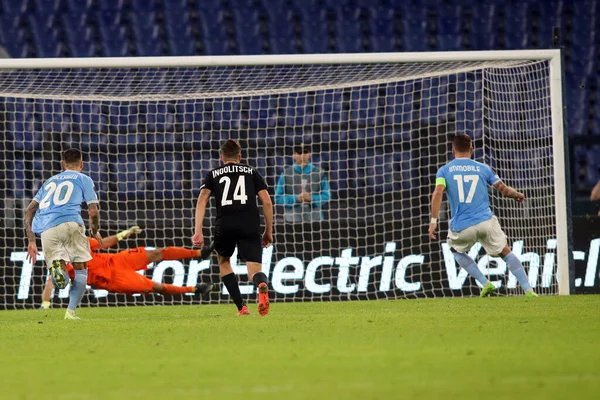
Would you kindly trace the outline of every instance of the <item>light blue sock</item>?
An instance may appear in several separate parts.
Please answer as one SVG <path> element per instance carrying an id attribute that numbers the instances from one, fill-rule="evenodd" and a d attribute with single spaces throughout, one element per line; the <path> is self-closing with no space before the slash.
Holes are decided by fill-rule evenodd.
<path id="1" fill-rule="evenodd" d="M 524 291 L 526 291 L 532 288 L 528 280 L 527 274 L 526 274 L 523 266 L 521 262 L 517 256 L 512 252 L 511 252 L 503 258 L 507 264 L 510 271 L 514 275 Z"/>
<path id="2" fill-rule="evenodd" d="M 455 252 L 454 255 L 455 259 L 462 268 L 463 268 L 482 285 L 488 284 L 488 279 L 485 277 L 472 258 L 466 254 Z"/>
<path id="3" fill-rule="evenodd" d="M 85 292 L 87 284 L 87 269 L 82 270 L 75 270 L 75 276 L 71 283 L 71 287 L 69 296 L 69 300 L 68 309 L 74 311 L 79 304 Z"/>

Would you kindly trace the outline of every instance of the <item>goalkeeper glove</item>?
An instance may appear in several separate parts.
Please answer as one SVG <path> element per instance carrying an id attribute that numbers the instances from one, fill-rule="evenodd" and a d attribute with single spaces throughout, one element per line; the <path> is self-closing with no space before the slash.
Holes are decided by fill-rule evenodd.
<path id="1" fill-rule="evenodd" d="M 117 234 L 117 238 L 119 242 L 120 241 L 131 236 L 131 235 L 138 234 L 142 232 L 142 229 L 137 226 L 134 226 L 126 230 L 122 231 Z"/>

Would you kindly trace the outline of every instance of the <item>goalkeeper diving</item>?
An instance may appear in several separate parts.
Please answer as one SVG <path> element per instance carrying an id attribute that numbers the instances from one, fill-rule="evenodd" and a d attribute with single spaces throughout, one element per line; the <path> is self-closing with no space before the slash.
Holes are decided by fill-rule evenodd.
<path id="1" fill-rule="evenodd" d="M 101 245 L 96 239 L 88 237 L 92 258 L 88 263 L 88 277 L 87 282 L 93 289 L 103 289 L 110 292 L 128 294 L 138 294 L 159 293 L 165 295 L 172 295 L 190 293 L 207 294 L 211 289 L 213 285 L 201 283 L 193 287 L 184 287 L 156 282 L 135 272 L 148 269 L 148 264 L 165 260 L 198 259 L 208 259 L 214 249 L 210 246 L 203 246 L 200 250 L 175 247 L 170 247 L 148 250 L 142 246 L 115 253 L 104 253 L 97 250 L 112 247 L 122 240 L 141 233 L 142 229 L 136 225 L 115 235 L 104 238 Z M 52 290 L 56 287 L 62 289 L 67 286 L 69 276 L 72 280 L 75 273 L 71 265 L 67 264 L 67 270 L 62 271 L 65 283 L 62 287 L 52 278 L 48 279 L 42 295 L 42 308 L 46 309 L 50 307 Z"/>
<path id="2" fill-rule="evenodd" d="M 464 133 L 454 137 L 452 141 L 452 153 L 455 159 L 440 168 L 436 176 L 436 184 L 432 197 L 432 216 L 429 228 L 430 239 L 437 239 L 435 234 L 444 191 L 446 192 L 451 207 L 451 216 L 448 243 L 452 250 L 456 261 L 463 268 L 483 286 L 481 296 L 486 297 L 495 291 L 495 287 L 482 273 L 475 262 L 467 253 L 476 242 L 480 242 L 488 255 L 495 257 L 500 256 L 506 263 L 510 271 L 517 279 L 527 296 L 537 297 L 529 281 L 521 261 L 509 248 L 506 237 L 497 219 L 491 211 L 487 186 L 494 186 L 504 197 L 511 198 L 521 204 L 525 199 L 524 194 L 504 184 L 491 168 L 485 164 L 471 160 L 473 149 L 471 138 Z"/>

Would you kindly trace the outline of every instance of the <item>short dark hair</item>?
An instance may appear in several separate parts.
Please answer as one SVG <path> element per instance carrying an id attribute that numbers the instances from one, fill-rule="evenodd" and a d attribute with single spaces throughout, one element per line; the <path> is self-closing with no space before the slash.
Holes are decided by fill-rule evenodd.
<path id="1" fill-rule="evenodd" d="M 241 152 L 241 147 L 238 141 L 236 140 L 228 139 L 221 147 L 221 154 L 224 159 L 235 159 Z"/>
<path id="2" fill-rule="evenodd" d="M 299 145 L 294 146 L 294 153 L 297 154 L 310 153 L 311 151 L 311 150 L 310 146 L 306 146 L 303 144 Z"/>
<path id="3" fill-rule="evenodd" d="M 82 161 L 82 154 L 79 150 L 74 148 L 71 148 L 63 152 L 63 161 L 67 164 L 73 164 L 78 163 Z"/>
<path id="4" fill-rule="evenodd" d="M 472 146 L 472 142 L 470 137 L 466 134 L 460 134 L 455 136 L 454 137 L 452 141 L 452 145 L 455 150 L 462 153 L 468 153 Z"/>

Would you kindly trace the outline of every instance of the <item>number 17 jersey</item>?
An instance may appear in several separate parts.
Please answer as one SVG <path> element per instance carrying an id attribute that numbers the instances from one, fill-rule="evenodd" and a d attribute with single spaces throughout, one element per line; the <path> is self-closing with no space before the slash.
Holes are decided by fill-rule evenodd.
<path id="1" fill-rule="evenodd" d="M 241 225 L 247 224 L 256 225 L 260 225 L 260 218 L 256 202 L 256 197 L 261 190 L 266 190 L 267 186 L 263 178 L 256 169 L 245 164 L 231 163 L 227 163 L 208 172 L 201 188 L 209 189 L 216 199 L 217 223 L 223 218 Z"/>
<path id="2" fill-rule="evenodd" d="M 436 175 L 436 185 L 444 185 L 450 205 L 451 213 L 450 228 L 451 232 L 459 232 L 469 227 L 488 220 L 492 218 L 493 214 L 491 210 L 487 186 L 500 182 L 500 178 L 485 164 L 466 158 L 457 158 L 440 168 Z"/>

